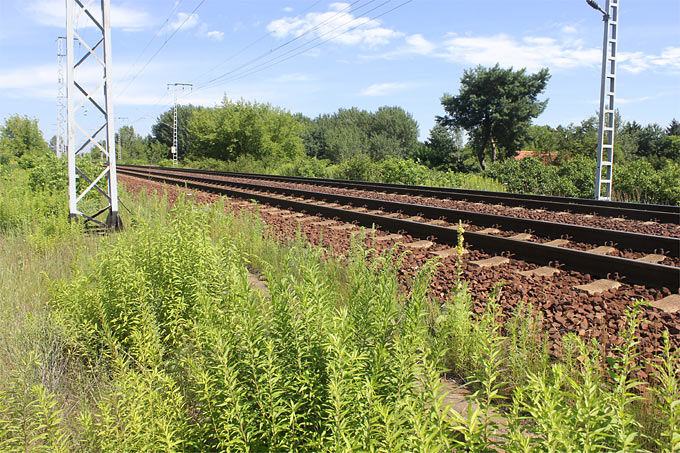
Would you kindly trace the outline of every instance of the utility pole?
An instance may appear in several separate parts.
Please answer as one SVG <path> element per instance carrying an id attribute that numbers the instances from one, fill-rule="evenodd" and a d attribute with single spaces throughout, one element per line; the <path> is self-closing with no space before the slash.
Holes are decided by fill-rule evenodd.
<path id="1" fill-rule="evenodd" d="M 57 37 L 58 76 L 57 109 L 57 124 L 55 150 L 56 157 L 60 158 L 63 156 L 65 148 L 65 132 L 66 102 L 66 89 L 64 73 L 64 58 L 66 55 L 64 47 L 64 41 L 67 37 Z"/>
<path id="2" fill-rule="evenodd" d="M 603 14 L 604 30 L 602 57 L 601 81 L 599 115 L 597 169 L 595 185 L 595 198 L 601 200 L 611 200 L 612 194 L 614 148 L 615 120 L 615 84 L 619 6 L 619 0 L 606 0 L 606 5 L 604 10 L 593 0 L 586 0 L 589 6 Z"/>
<path id="3" fill-rule="evenodd" d="M 118 203 L 114 120 L 111 90 L 111 49 L 110 0 L 91 0 L 84 4 L 79 0 L 66 0 L 67 92 L 68 138 L 67 147 L 69 193 L 69 210 L 71 219 L 83 219 L 87 226 L 118 230 L 122 228 Z M 86 175 L 76 164 L 76 157 L 83 152 L 97 150 L 105 156 L 104 169 L 95 177 Z M 80 209 L 84 196 L 95 190 L 104 197 L 107 207 L 85 208 L 98 211 L 85 213 Z M 102 77 L 95 87 L 79 76 L 80 71 L 89 69 L 101 71 Z M 85 119 L 82 111 L 87 103 L 95 107 L 93 112 L 101 114 L 101 120 L 92 118 Z M 74 41 L 78 42 L 85 50 L 84 55 L 75 62 Z M 82 192 L 78 193 L 77 177 L 84 179 L 88 185 Z M 108 183 L 104 189 L 98 185 L 103 179 Z M 99 218 L 103 213 L 107 214 L 105 222 Z M 98 139 L 103 131 L 104 140 Z"/>
<path id="4" fill-rule="evenodd" d="M 118 136 L 118 151 L 117 160 L 120 161 L 122 157 L 122 140 L 120 128 L 119 127 Z M 126 117 L 116 117 L 116 120 L 126 121 L 127 123 L 128 118 Z"/>
<path id="5" fill-rule="evenodd" d="M 172 87 L 174 87 L 174 98 L 173 121 L 173 144 L 171 148 L 171 152 L 173 161 L 173 166 L 176 166 L 178 162 L 178 157 L 179 151 L 177 115 L 178 99 L 178 91 L 181 89 L 182 92 L 189 88 L 190 92 L 193 88 L 193 84 L 181 83 L 175 83 L 171 84 L 167 84 L 168 91 Z"/>

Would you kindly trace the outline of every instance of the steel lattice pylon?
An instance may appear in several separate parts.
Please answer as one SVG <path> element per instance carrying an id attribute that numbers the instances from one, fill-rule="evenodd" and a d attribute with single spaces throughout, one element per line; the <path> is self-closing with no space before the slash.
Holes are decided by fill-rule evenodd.
<path id="1" fill-rule="evenodd" d="M 615 121 L 615 83 L 618 28 L 619 0 L 607 0 L 603 16 L 604 28 L 601 83 L 599 117 L 599 130 L 595 195 L 597 199 L 606 200 L 611 200 L 612 194 L 614 147 Z"/>
<path id="2" fill-rule="evenodd" d="M 122 227 L 118 207 L 114 120 L 111 91 L 110 2 L 106 0 L 94 1 L 66 0 L 67 116 L 68 120 L 67 135 L 67 147 L 69 192 L 69 210 L 71 219 L 83 219 L 88 223 L 109 229 L 118 229 Z M 97 175 L 87 175 L 77 166 L 76 157 L 96 149 L 104 156 L 104 169 Z M 106 207 L 96 206 L 93 213 L 87 213 L 79 208 L 84 205 L 84 197 L 93 190 L 102 195 L 106 203 Z M 83 81 L 86 77 L 79 78 L 79 71 L 86 69 L 101 70 L 102 76 L 101 80 L 94 88 L 88 89 Z M 95 113 L 101 114 L 101 120 L 85 117 L 85 105 L 94 108 Z M 84 50 L 82 57 L 75 61 L 74 41 Z M 87 182 L 87 186 L 78 194 L 77 177 L 83 178 Z M 103 142 L 97 142 L 99 135 L 105 135 Z M 103 179 L 107 182 L 105 187 L 98 186 Z M 100 215 L 107 213 L 105 222 L 101 220 Z"/>

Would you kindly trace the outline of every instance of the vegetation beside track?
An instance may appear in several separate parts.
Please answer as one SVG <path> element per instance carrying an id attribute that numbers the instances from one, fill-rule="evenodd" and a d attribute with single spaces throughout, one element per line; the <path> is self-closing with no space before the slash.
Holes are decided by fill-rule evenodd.
<path id="1" fill-rule="evenodd" d="M 78 225 L 68 223 L 61 184 L 28 184 L 51 171 L 0 168 L 0 343 L 0 450 L 43 450 L 128 451 L 151 450 L 311 450 L 448 451 L 455 449 L 478 451 L 574 451 L 637 450 L 672 451 L 680 446 L 679 352 L 667 351 L 650 386 L 635 381 L 638 313 L 631 309 L 619 359 L 601 358 L 597 344 L 584 344 L 572 336 L 564 340 L 562 358 L 552 361 L 547 357 L 541 323 L 529 306 L 522 306 L 511 320 L 501 320 L 492 296 L 482 317 L 473 316 L 465 282 L 461 281 L 444 308 L 428 299 L 427 289 L 434 262 L 422 269 L 407 293 L 400 291 L 396 273 L 399 255 L 376 256 L 359 241 L 346 257 L 332 258 L 327 250 L 308 246 L 302 239 L 282 245 L 266 234 L 266 228 L 255 216 L 236 216 L 222 205 L 199 207 L 180 199 L 172 208 L 156 197 L 135 198 L 133 220 L 125 231 L 102 239 L 83 235 Z M 441 397 L 442 372 L 469 383 L 472 390 L 470 413 L 461 416 L 445 407 Z M 247 268 L 259 271 L 269 287 L 270 298 L 258 293 L 248 282 Z M 504 414 L 503 422 L 492 414 Z"/>

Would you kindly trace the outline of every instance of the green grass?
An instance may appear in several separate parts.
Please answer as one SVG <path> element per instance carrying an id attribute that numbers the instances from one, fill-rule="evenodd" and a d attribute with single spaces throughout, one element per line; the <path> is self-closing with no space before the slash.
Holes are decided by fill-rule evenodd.
<path id="1" fill-rule="evenodd" d="M 135 209 L 126 231 L 103 238 L 90 238 L 66 222 L 63 210 L 39 218 L 49 195 L 22 195 L 38 197 L 30 214 L 5 208 L 5 226 L 0 247 L 0 450 L 17 451 L 245 451 L 582 451 L 635 450 L 674 451 L 680 441 L 677 351 L 667 350 L 650 391 L 640 392 L 641 384 L 633 378 L 639 353 L 636 332 L 640 312 L 631 309 L 618 360 L 605 362 L 596 344 L 585 344 L 573 336 L 565 339 L 563 359 L 548 361 L 540 317 L 528 305 L 520 304 L 513 319 L 501 320 L 496 295 L 492 295 L 481 318 L 472 315 L 466 283 L 461 281 L 444 308 L 429 299 L 427 291 L 436 261 L 425 266 L 405 294 L 397 279 L 400 256 L 390 252 L 378 256 L 358 238 L 346 256 L 334 258 L 330 250 L 309 246 L 301 237 L 286 244 L 277 243 L 254 215 L 235 216 L 228 209 L 228 202 L 201 208 L 181 199 L 170 209 L 163 198 L 150 196 L 124 200 Z M 468 414 L 458 414 L 442 403 L 441 373 L 454 374 L 474 391 Z M 248 283 L 249 267 L 265 277 L 272 297 L 265 297 Z M 0 191 L 0 203 L 11 204 L 6 195 L 20 192 Z M 494 414 L 504 414 L 502 425 Z"/>

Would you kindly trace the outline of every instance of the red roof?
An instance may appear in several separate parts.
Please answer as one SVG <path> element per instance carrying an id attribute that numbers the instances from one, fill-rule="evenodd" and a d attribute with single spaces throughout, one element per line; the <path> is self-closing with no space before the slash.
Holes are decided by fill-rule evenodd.
<path id="1" fill-rule="evenodd" d="M 549 164 L 557 158 L 558 154 L 557 152 L 544 152 L 529 150 L 519 150 L 514 157 L 515 160 L 520 160 L 529 157 L 535 157 L 541 159 L 544 164 Z"/>

